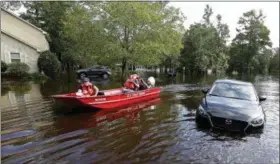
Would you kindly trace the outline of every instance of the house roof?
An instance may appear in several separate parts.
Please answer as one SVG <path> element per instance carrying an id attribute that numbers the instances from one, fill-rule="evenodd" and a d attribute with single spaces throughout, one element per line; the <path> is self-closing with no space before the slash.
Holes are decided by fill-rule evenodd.
<path id="1" fill-rule="evenodd" d="M 25 23 L 34 28 L 38 30 L 44 34 L 47 34 L 47 32 L 36 26 L 23 19 L 11 12 L 3 8 L 0 9 L 2 10 L 14 17 Z"/>
<path id="2" fill-rule="evenodd" d="M 1 34 L 2 33 L 20 42 L 28 46 L 33 49 L 34 49 L 38 52 L 40 52 L 37 48 L 20 39 L 13 36 L 8 33 L 5 32 L 1 30 Z"/>
<path id="3" fill-rule="evenodd" d="M 19 17 L 13 13 L 5 9 L 1 8 L 1 19 L 1 33 L 5 34 L 25 44 L 39 52 L 43 52 L 49 50 L 49 44 L 46 38 L 46 36 L 48 33 L 32 24 L 25 20 Z M 8 18 L 12 18 L 13 19 L 8 19 Z"/>

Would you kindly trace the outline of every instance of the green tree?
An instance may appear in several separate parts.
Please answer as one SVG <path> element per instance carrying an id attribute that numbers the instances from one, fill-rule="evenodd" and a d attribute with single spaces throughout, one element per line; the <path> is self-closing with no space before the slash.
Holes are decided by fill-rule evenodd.
<path id="1" fill-rule="evenodd" d="M 269 73 L 275 73 L 279 74 L 279 67 L 280 69 L 279 64 L 279 47 L 277 48 L 275 48 L 272 56 L 270 59 L 269 64 Z"/>
<path id="2" fill-rule="evenodd" d="M 54 78 L 58 77 L 58 76 L 60 72 L 60 63 L 54 54 L 48 51 L 41 53 L 38 59 L 38 63 L 37 64 L 40 72 L 42 71 L 49 77 Z"/>
<path id="3" fill-rule="evenodd" d="M 85 4 L 78 6 L 68 13 L 64 28 L 65 35 L 70 37 L 73 42 L 73 46 L 68 47 L 68 52 L 72 52 L 72 55 L 79 54 L 77 59 L 84 63 L 85 65 L 99 63 L 115 64 L 120 63 L 122 64 L 122 72 L 124 73 L 128 64 L 136 64 L 155 65 L 160 63 L 161 59 L 165 56 L 179 55 L 179 52 L 182 45 L 181 42 L 181 38 L 183 31 L 183 22 L 184 18 L 180 10 L 166 5 L 165 3 L 152 2 L 87 2 L 85 9 Z M 78 53 L 78 47 L 83 49 Z M 76 52 L 72 50 L 76 48 Z"/>
<path id="4" fill-rule="evenodd" d="M 45 2 L 30 1 L 22 3 L 27 10 L 26 13 L 23 13 L 19 16 L 47 32 L 49 36 L 48 40 L 50 45 L 50 51 L 58 55 L 59 60 L 61 60 L 61 54 L 65 51 L 63 45 L 64 40 L 62 35 L 64 26 L 63 22 L 65 19 L 65 13 L 69 10 L 70 10 L 72 6 L 76 2 L 66 2 L 62 1 L 52 2 L 43 1 Z"/>
<path id="5" fill-rule="evenodd" d="M 118 63 L 122 63 L 122 73 L 126 70 L 127 64 L 134 64 L 157 65 L 162 60 L 168 57 L 178 56 L 182 45 L 181 38 L 184 31 L 183 22 L 185 18 L 179 9 L 167 5 L 167 2 L 27 2 L 23 4 L 27 8 L 27 12 L 21 15 L 21 17 L 40 27 L 49 33 L 50 50 L 55 53 L 64 66 L 66 65 L 69 73 L 69 67 L 77 64 L 87 66 L 93 64 L 100 64 L 113 65 Z"/>
<path id="6" fill-rule="evenodd" d="M 184 18 L 180 10 L 161 3 L 139 2 L 110 2 L 104 9 L 107 14 L 107 27 L 109 34 L 117 44 L 110 44 L 114 47 L 110 47 L 117 53 L 118 61 L 121 61 L 122 65 L 122 72 L 125 70 L 128 63 L 151 65 L 159 64 L 161 57 L 173 55 L 179 55 L 179 51 L 181 46 L 181 35 L 183 31 L 183 22 Z"/>
<path id="7" fill-rule="evenodd" d="M 213 16 L 213 11 L 211 7 L 207 4 L 204 10 L 203 18 L 205 23 L 203 23 L 209 27 L 212 26 L 211 19 L 212 14 Z"/>
<path id="8" fill-rule="evenodd" d="M 180 58 L 181 62 L 181 66 L 186 67 L 189 73 L 200 72 L 206 72 L 207 69 L 212 69 L 215 73 L 225 72 L 228 66 L 227 62 L 229 57 L 228 56 L 228 49 L 226 45 L 227 40 L 229 37 L 229 30 L 226 24 L 222 23 L 222 19 L 221 15 L 217 14 L 217 23 L 216 27 L 211 21 L 211 15 L 213 15 L 212 8 L 208 5 L 206 5 L 205 12 L 203 16 L 203 23 L 196 23 L 190 26 L 189 30 L 185 34 L 183 39 L 184 47 L 181 52 L 181 56 Z"/>
<path id="9" fill-rule="evenodd" d="M 7 9 L 5 10 L 10 10 L 14 11 L 19 9 L 23 4 L 21 1 L 2 1 L 0 2 L 1 8 Z"/>
<path id="10" fill-rule="evenodd" d="M 269 36 L 270 30 L 264 25 L 264 21 L 265 17 L 261 10 L 258 12 L 254 10 L 251 10 L 243 14 L 240 18 L 238 22 L 239 28 L 236 29 L 238 33 L 232 42 L 231 50 L 230 65 L 230 70 L 236 70 L 240 73 L 245 72 L 250 73 L 254 72 L 258 72 L 258 68 L 256 65 L 266 64 L 264 68 L 267 68 L 267 55 L 271 53 L 268 52 L 271 45 Z M 267 73 L 267 70 L 263 71 Z"/>
<path id="11" fill-rule="evenodd" d="M 103 3 L 99 2 L 87 2 L 83 3 L 78 3 L 71 8 L 73 9 L 66 12 L 66 18 L 63 22 L 63 38 L 64 42 L 63 46 L 65 50 L 62 55 L 62 61 L 71 65 L 77 64 L 81 65 L 85 67 L 94 64 L 110 64 L 110 59 L 106 53 L 108 53 L 107 45 L 111 38 L 109 38 L 105 28 L 104 21 L 101 17 L 103 13 L 101 11 Z M 111 53 L 115 53 L 112 50 Z"/>

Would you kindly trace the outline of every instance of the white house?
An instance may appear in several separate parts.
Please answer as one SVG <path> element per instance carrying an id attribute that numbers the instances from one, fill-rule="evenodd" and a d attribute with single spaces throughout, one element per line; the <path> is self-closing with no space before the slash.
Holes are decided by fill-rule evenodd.
<path id="1" fill-rule="evenodd" d="M 46 32 L 35 26 L 26 21 L 12 13 L 2 8 L 1 9 L 1 60 L 7 63 L 18 62 L 26 63 L 30 68 L 30 73 L 38 71 L 37 62 L 40 53 L 44 52 L 49 50 L 49 45 L 47 40 L 45 36 Z"/>

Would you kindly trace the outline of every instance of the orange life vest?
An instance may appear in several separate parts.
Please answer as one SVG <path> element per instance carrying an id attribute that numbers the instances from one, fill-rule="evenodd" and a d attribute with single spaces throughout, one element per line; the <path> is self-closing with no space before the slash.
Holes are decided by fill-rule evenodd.
<path id="1" fill-rule="evenodd" d="M 93 83 L 87 82 L 85 84 L 84 82 L 81 86 L 81 88 L 83 95 L 90 96 L 97 94 L 96 93 L 96 91 L 93 85 L 91 84 Z"/>
<path id="2" fill-rule="evenodd" d="M 137 87 L 133 81 L 134 80 L 128 79 L 125 83 L 125 85 L 124 83 L 125 88 L 135 90 Z"/>
<path id="3" fill-rule="evenodd" d="M 133 74 L 129 76 L 124 85 L 125 88 L 135 90 L 139 89 L 139 84 L 140 86 L 141 81 L 140 77 L 136 74 Z"/>
<path id="4" fill-rule="evenodd" d="M 137 80 L 135 79 L 129 79 L 125 82 L 124 87 L 127 89 L 137 90 L 139 88 L 139 84 Z"/>

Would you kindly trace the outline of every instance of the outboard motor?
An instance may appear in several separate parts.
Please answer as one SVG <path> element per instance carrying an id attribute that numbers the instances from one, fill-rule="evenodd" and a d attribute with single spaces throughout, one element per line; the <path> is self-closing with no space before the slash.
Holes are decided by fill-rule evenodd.
<path id="1" fill-rule="evenodd" d="M 151 78 L 150 76 L 147 80 L 148 85 L 152 87 L 156 86 L 155 85 L 155 78 L 151 76 Z"/>

